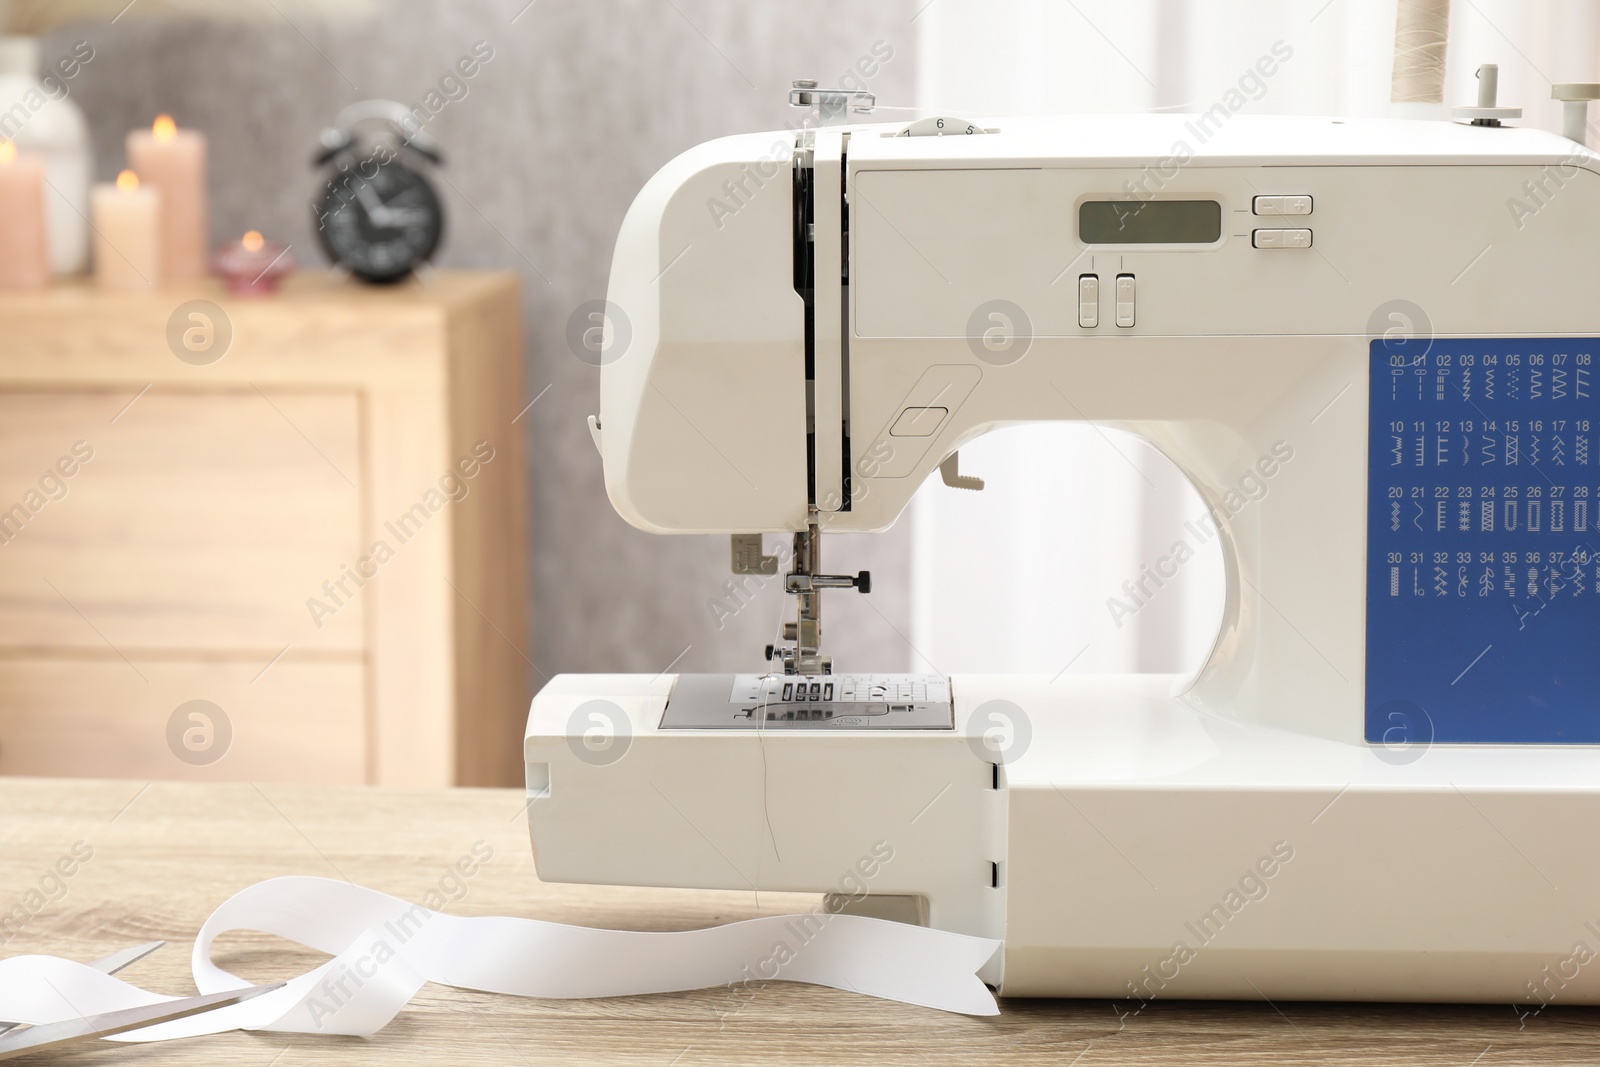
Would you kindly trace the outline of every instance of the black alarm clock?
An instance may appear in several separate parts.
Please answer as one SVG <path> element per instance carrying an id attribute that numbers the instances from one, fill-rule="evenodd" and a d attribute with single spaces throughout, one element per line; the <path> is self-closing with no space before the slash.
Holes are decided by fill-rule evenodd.
<path id="1" fill-rule="evenodd" d="M 443 160 L 437 148 L 416 125 L 412 112 L 392 101 L 365 101 L 343 109 L 333 126 L 323 132 L 315 163 L 333 168 L 319 197 L 312 203 L 320 243 L 331 260 L 364 281 L 379 283 L 399 281 L 429 260 L 439 245 L 443 234 L 443 209 L 437 194 L 421 171 L 407 162 L 414 158 L 435 166 Z"/>

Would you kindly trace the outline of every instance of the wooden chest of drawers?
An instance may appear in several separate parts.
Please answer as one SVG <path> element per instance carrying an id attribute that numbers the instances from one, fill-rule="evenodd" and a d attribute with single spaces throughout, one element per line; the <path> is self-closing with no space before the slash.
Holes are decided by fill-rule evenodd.
<path id="1" fill-rule="evenodd" d="M 371 289 L 307 274 L 270 299 L 236 299 L 210 288 L 125 296 L 69 286 L 41 294 L 0 294 L 0 774 L 235 779 L 411 785 L 516 784 L 529 685 L 522 447 L 521 336 L 516 277 L 497 273 L 441 273 L 426 283 Z"/>

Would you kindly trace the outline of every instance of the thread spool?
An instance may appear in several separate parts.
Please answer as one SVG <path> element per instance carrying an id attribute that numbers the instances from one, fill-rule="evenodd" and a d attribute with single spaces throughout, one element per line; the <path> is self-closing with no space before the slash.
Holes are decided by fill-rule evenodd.
<path id="1" fill-rule="evenodd" d="M 1395 103 L 1443 104 L 1449 8 L 1449 0 L 1398 0 L 1396 17 L 1395 46 L 1391 85 L 1391 101 Z"/>

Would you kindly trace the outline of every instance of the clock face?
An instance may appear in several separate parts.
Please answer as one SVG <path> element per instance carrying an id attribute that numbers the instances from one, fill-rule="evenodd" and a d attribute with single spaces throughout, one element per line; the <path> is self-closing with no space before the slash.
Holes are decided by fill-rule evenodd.
<path id="1" fill-rule="evenodd" d="M 353 170 L 339 175 L 331 182 L 318 207 L 320 240 L 331 259 L 365 280 L 379 282 L 395 281 L 408 275 L 418 263 L 431 257 L 442 236 L 442 208 L 434 191 L 421 174 L 392 159 L 377 166 L 370 178 Z"/>

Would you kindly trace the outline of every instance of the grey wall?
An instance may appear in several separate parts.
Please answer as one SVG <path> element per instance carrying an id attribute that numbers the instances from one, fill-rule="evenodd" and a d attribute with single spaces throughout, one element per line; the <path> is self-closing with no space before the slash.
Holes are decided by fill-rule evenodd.
<path id="1" fill-rule="evenodd" d="M 785 93 L 796 76 L 835 82 L 881 39 L 895 52 L 870 84 L 885 103 L 910 104 L 914 83 L 914 3 L 669 0 L 385 0 L 371 19 L 324 25 L 297 11 L 288 21 L 236 25 L 138 20 L 136 8 L 114 25 L 82 25 L 54 32 L 44 45 L 46 59 L 87 38 L 97 52 L 72 89 L 91 120 L 100 176 L 109 179 L 122 164 L 122 136 L 163 110 L 208 133 L 211 149 L 212 236 L 219 240 L 255 228 L 292 243 L 303 264 L 320 265 L 307 204 L 320 181 L 308 163 L 319 130 L 348 102 L 379 96 L 415 105 L 481 39 L 496 52 L 460 100 L 447 104 L 428 127 L 449 153 L 440 188 L 448 215 L 442 267 L 503 267 L 524 277 L 528 398 L 551 386 L 525 418 L 530 469 L 533 649 L 539 671 L 661 671 L 685 650 L 677 669 L 754 669 L 787 604 L 774 586 L 719 630 L 706 603 L 728 579 L 726 539 L 649 536 L 624 524 L 609 507 L 584 417 L 598 410 L 597 372 L 572 356 L 563 337 L 573 307 L 604 292 L 614 234 L 635 192 L 658 167 L 689 146 L 726 133 L 779 128 L 792 120 Z M 897 670 L 910 666 L 908 536 L 904 521 L 889 535 L 832 538 L 825 547 L 829 568 L 874 570 L 871 600 L 843 592 L 828 599 L 826 636 L 840 669 Z"/>

